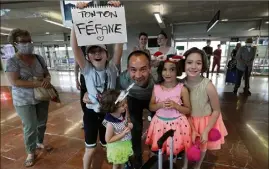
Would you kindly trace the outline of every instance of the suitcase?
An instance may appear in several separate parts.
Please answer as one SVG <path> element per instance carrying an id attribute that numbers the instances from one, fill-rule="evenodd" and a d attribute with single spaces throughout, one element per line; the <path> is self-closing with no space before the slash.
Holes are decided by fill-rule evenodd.
<path id="1" fill-rule="evenodd" d="M 235 70 L 231 70 L 227 69 L 225 81 L 225 83 L 230 83 L 235 84 L 236 80 L 236 71 Z"/>
<path id="2" fill-rule="evenodd" d="M 171 138 L 170 141 L 171 141 L 171 145 L 173 145 L 173 139 L 172 139 L 174 135 L 175 130 L 172 130 L 172 129 L 163 134 L 163 135 L 157 142 L 159 150 L 158 151 L 158 156 L 156 155 L 152 156 L 141 168 L 142 169 L 176 169 L 176 166 L 174 166 L 173 161 L 173 146 L 170 146 L 170 155 L 169 160 L 163 161 L 163 156 L 162 147 L 164 142 L 169 138 Z"/>

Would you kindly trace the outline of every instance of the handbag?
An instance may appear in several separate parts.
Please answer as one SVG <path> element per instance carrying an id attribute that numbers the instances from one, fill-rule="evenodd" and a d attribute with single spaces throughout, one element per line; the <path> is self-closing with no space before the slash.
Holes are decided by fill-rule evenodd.
<path id="1" fill-rule="evenodd" d="M 43 101 L 48 101 L 52 98 L 51 97 L 48 91 L 46 91 L 48 90 L 42 87 L 37 87 L 39 88 L 34 88 L 34 96 L 36 100 Z"/>
<path id="2" fill-rule="evenodd" d="M 34 88 L 34 96 L 36 100 L 45 101 L 50 101 L 50 100 L 54 101 L 58 103 L 60 103 L 60 101 L 58 93 L 54 86 L 51 86 L 53 87 L 47 89 L 42 87 L 40 87 Z M 36 55 L 36 57 L 42 68 L 45 69 L 44 65 L 42 63 L 39 58 L 40 57 Z M 37 80 L 36 76 L 35 78 L 34 76 L 34 80 Z"/>

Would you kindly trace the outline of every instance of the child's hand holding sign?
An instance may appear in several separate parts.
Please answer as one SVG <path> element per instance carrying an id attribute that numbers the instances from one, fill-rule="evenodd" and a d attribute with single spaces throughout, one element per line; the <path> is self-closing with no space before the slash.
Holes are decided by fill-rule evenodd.
<path id="1" fill-rule="evenodd" d="M 119 7 L 121 5 L 120 1 L 116 1 L 110 0 L 112 1 L 108 1 L 107 4 L 115 7 Z M 86 7 L 88 7 L 88 2 L 78 2 L 76 6 L 77 8 L 82 9 Z"/>
<path id="2" fill-rule="evenodd" d="M 99 44 L 113 44 L 126 43 L 127 41 L 126 21 L 125 16 L 125 10 L 123 5 L 122 7 L 120 1 L 108 1 L 106 6 L 91 6 L 86 2 L 78 2 L 76 5 L 77 8 L 72 9 L 71 14 L 72 12 L 72 17 L 74 28 L 78 42 L 78 45 L 81 46 Z"/>

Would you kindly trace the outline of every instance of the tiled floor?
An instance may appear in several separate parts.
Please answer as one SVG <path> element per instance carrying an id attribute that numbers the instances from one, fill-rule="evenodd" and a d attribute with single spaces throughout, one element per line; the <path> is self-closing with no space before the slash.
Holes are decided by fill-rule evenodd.
<path id="1" fill-rule="evenodd" d="M 246 97 L 240 94 L 236 96 L 231 93 L 233 86 L 224 84 L 224 74 L 218 77 L 214 76 L 211 79 L 218 89 L 224 121 L 229 134 L 226 138 L 226 142 L 223 146 L 221 150 L 217 151 L 208 152 L 205 160 L 203 164 L 203 169 L 268 169 L 268 77 L 251 77 L 251 86 L 252 96 Z M 45 142 L 54 147 L 53 151 L 49 152 L 41 151 L 38 152 L 38 160 L 33 169 L 82 169 L 82 158 L 84 151 L 83 131 L 80 128 L 82 114 L 80 108 L 78 91 L 75 89 L 74 74 L 67 72 L 52 72 L 52 82 L 59 90 L 62 102 L 62 104 L 58 105 L 54 103 L 50 103 L 49 118 L 45 138 Z M 1 169 L 24 169 L 23 164 L 25 157 L 21 122 L 16 113 L 13 107 L 10 93 L 5 75 L 1 72 Z M 106 162 L 104 150 L 99 146 L 95 158 L 94 169 L 108 169 L 112 167 Z M 144 160 L 148 159 L 148 148 L 144 145 Z M 177 165 L 181 167 L 182 161 L 178 160 Z M 145 129 L 148 124 L 145 120 Z"/>

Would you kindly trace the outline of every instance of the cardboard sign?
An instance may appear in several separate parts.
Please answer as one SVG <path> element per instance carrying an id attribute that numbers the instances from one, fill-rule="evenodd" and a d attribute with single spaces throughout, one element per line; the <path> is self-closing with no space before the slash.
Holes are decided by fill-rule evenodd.
<path id="1" fill-rule="evenodd" d="M 126 20 L 125 17 L 125 10 L 123 6 L 118 7 L 106 6 L 99 6 L 95 7 L 90 7 L 82 9 L 75 8 L 71 10 L 72 14 L 73 23 L 78 43 L 79 46 L 82 46 L 98 44 L 106 44 L 123 43 L 127 42 Z"/>

